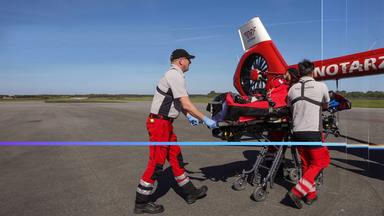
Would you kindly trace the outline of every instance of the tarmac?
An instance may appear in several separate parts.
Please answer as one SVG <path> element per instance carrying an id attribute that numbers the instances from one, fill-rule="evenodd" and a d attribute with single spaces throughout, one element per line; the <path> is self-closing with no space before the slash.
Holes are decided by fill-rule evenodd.
<path id="1" fill-rule="evenodd" d="M 282 178 L 278 178 L 274 188 L 270 189 L 265 202 L 256 202 L 249 198 L 254 188 L 250 184 L 244 191 L 234 191 L 231 187 L 236 177 L 242 170 L 251 168 L 261 147 L 247 146 L 182 146 L 183 154 L 191 178 L 197 186 L 205 184 L 209 187 L 208 196 L 190 206 L 183 200 L 173 178 L 169 167 L 165 167 L 164 175 L 160 177 L 158 189 L 156 193 L 157 201 L 165 206 L 165 212 L 159 215 L 349 215 L 384 215 L 384 151 L 364 148 L 331 148 L 331 166 L 324 171 L 324 183 L 319 192 L 319 199 L 313 206 L 306 206 L 300 210 L 290 207 L 283 201 L 286 192 L 293 185 Z M 142 146 L 0 146 L 0 190 L 0 215 L 15 216 L 87 215 L 98 216 L 132 215 L 136 188 L 139 179 L 146 166 L 148 155 L 148 147 Z M 145 127 L 145 120 L 149 110 L 150 102 L 116 103 L 76 103 L 8 102 L 0 104 L 0 141 L 147 141 L 148 137 Z M 384 116 L 384 109 L 370 109 L 354 108 L 339 114 L 342 137 L 329 139 L 329 141 L 345 142 L 349 144 L 368 143 L 379 144 L 383 142 Z M 175 131 L 180 141 L 218 141 L 205 126 L 192 127 L 181 115 L 175 122 Z M 204 109 L 204 104 L 198 104 L 199 109 Z"/>

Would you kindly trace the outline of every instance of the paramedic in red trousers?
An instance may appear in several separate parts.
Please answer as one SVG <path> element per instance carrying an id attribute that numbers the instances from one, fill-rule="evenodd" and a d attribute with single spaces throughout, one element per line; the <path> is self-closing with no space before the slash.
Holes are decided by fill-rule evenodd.
<path id="1" fill-rule="evenodd" d="M 196 56 L 190 55 L 185 49 L 175 49 L 170 56 L 171 66 L 158 83 L 156 88 L 156 92 L 153 99 L 149 116 L 146 123 L 147 128 L 151 142 L 176 142 L 177 138 L 174 132 L 172 123 L 178 116 L 181 111 L 184 114 L 192 125 L 195 126 L 199 124 L 199 120 L 203 121 L 209 128 L 213 128 L 217 127 L 217 123 L 200 112 L 191 102 L 188 96 L 184 77 L 184 73 L 188 71 L 192 60 Z M 197 189 L 191 182 L 184 168 L 184 164 L 181 150 L 179 145 L 153 145 L 149 146 L 150 155 L 146 170 L 142 176 L 136 191 L 136 196 L 134 213 L 160 213 L 164 211 L 164 207 L 150 199 L 156 188 L 156 184 L 157 179 L 163 170 L 163 165 L 167 159 L 172 169 L 175 180 L 181 188 L 186 202 L 190 204 L 205 196 L 208 189 L 205 185 Z"/>
<path id="2" fill-rule="evenodd" d="M 328 107 L 329 100 L 328 88 L 324 83 L 315 81 L 313 77 L 314 69 L 314 64 L 308 60 L 304 60 L 298 64 L 298 65 L 301 78 L 298 83 L 294 84 L 290 89 L 288 93 L 288 104 L 291 108 L 293 125 L 293 141 L 300 142 L 322 142 L 322 127 L 321 112 Z M 330 161 L 329 153 L 327 147 L 323 146 L 298 146 L 298 150 L 301 158 L 303 176 L 295 186 L 288 192 L 287 197 L 295 207 L 302 208 L 302 201 L 309 205 L 310 205 L 317 200 L 317 196 L 315 184 L 315 179 L 321 171 L 329 165 Z"/>

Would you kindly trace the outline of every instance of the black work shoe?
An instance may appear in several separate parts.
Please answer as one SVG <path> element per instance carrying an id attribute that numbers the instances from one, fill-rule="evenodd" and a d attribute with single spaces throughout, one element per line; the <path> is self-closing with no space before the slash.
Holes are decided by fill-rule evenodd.
<path id="1" fill-rule="evenodd" d="M 160 213 L 164 211 L 164 207 L 162 205 L 154 203 L 155 202 L 148 202 L 150 203 L 137 204 L 137 203 L 135 204 L 134 213 L 137 214 L 147 213 L 151 214 L 155 214 Z"/>
<path id="2" fill-rule="evenodd" d="M 186 195 L 185 200 L 188 204 L 192 204 L 197 200 L 201 198 L 205 197 L 208 189 L 208 187 L 204 185 L 204 186 L 201 187 L 194 190 L 193 192 Z"/>
<path id="3" fill-rule="evenodd" d="M 315 198 L 311 199 L 310 199 L 306 197 L 305 196 L 304 203 L 308 205 L 312 205 L 313 203 L 317 201 L 318 197 L 316 196 Z"/>
<path id="4" fill-rule="evenodd" d="M 301 198 L 297 196 L 290 191 L 287 194 L 287 196 L 293 205 L 295 207 L 299 209 L 300 209 L 304 206 L 303 205 L 301 202 Z"/>

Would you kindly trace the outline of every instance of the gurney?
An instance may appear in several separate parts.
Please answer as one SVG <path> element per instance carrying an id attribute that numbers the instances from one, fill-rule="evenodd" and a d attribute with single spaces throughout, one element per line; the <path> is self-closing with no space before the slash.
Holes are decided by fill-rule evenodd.
<path id="1" fill-rule="evenodd" d="M 243 136 L 259 141 L 267 141 L 271 138 L 267 136 L 272 132 L 288 133 L 290 129 L 289 124 L 289 109 L 286 105 L 280 101 L 269 98 L 263 99 L 260 95 L 259 97 L 255 96 L 249 97 L 227 92 L 214 98 L 214 100 L 208 104 L 207 109 L 210 112 L 213 119 L 218 122 L 218 128 L 212 130 L 212 135 L 227 141 L 240 141 Z"/>

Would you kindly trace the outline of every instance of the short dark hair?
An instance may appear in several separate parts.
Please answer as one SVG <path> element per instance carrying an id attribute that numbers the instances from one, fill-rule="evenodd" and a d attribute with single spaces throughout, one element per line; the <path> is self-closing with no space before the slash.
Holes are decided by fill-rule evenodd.
<path id="1" fill-rule="evenodd" d="M 310 60 L 304 59 L 303 61 L 299 62 L 298 66 L 300 74 L 300 76 L 304 76 L 308 75 L 313 72 L 314 68 L 314 64 Z"/>

